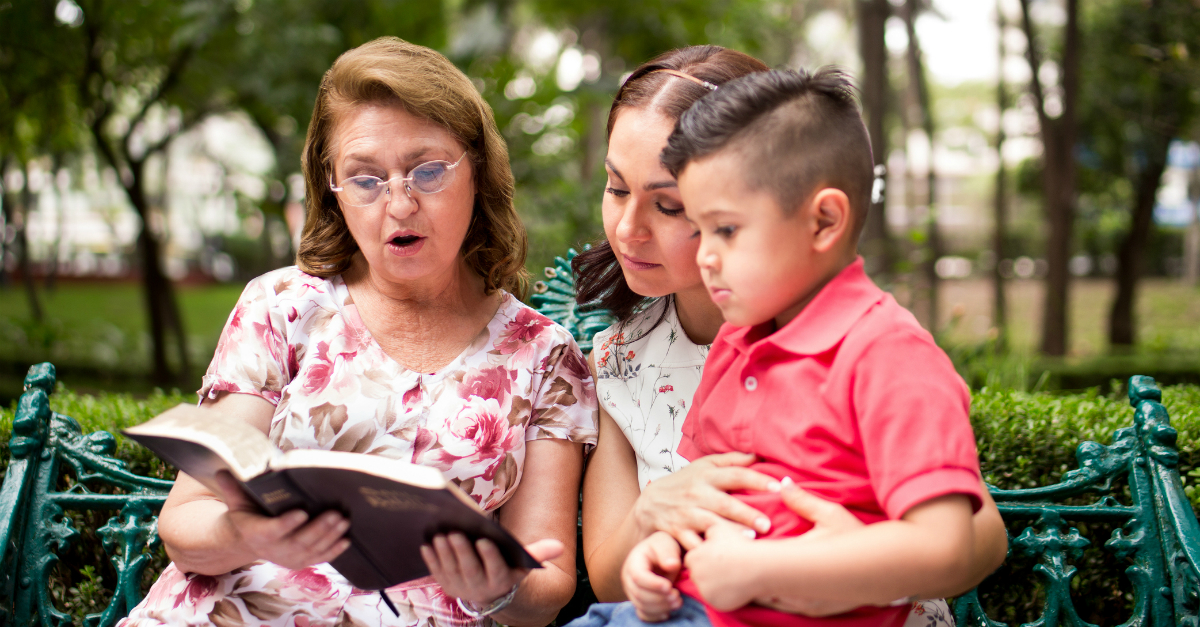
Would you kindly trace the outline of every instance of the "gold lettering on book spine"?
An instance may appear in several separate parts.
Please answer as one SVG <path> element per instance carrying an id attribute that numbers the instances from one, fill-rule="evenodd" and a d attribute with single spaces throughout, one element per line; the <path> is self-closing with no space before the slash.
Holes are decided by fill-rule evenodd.
<path id="1" fill-rule="evenodd" d="M 435 510 L 436 506 L 429 504 L 410 494 L 390 490 L 378 489 L 363 486 L 358 489 L 371 507 L 393 511 L 406 511 L 419 510 L 430 511 Z"/>
<path id="2" fill-rule="evenodd" d="M 271 505 L 283 501 L 292 497 L 292 495 L 287 489 L 278 489 L 263 494 L 262 498 L 265 504 Z"/>

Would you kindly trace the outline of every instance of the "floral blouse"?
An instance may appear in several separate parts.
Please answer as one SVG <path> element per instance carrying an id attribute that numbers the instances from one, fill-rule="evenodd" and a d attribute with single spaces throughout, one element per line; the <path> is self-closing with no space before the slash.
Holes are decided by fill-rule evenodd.
<path id="1" fill-rule="evenodd" d="M 597 378 L 596 386 L 600 404 L 624 433 L 635 453 L 640 487 L 644 489 L 649 482 L 680 469 L 688 462 L 675 452 L 682 436 L 681 428 L 693 395 L 698 387 L 709 346 L 694 344 L 682 329 L 673 303 L 666 299 L 660 299 L 649 307 L 635 315 L 623 325 L 615 325 L 595 335 L 594 340 Z"/>
<path id="2" fill-rule="evenodd" d="M 457 358 L 436 373 L 413 372 L 390 358 L 368 332 L 341 277 L 317 278 L 290 267 L 251 280 L 231 314 L 198 394 L 211 399 L 223 392 L 256 394 L 276 405 L 268 436 L 282 450 L 301 448 L 346 451 L 385 456 L 438 468 L 489 512 L 511 497 L 521 478 L 527 440 L 550 438 L 595 445 L 595 393 L 585 360 L 568 332 L 507 293 L 492 321 Z M 259 562 L 217 578 L 184 573 L 170 565 L 142 602 L 121 625 L 128 627 L 163 624 L 268 625 L 477 625 L 482 622 L 465 616 L 431 579 L 409 582 L 388 590 L 388 595 L 400 611 L 399 618 L 383 606 L 377 592 L 355 589 L 326 563 L 295 572 L 267 562 Z"/>

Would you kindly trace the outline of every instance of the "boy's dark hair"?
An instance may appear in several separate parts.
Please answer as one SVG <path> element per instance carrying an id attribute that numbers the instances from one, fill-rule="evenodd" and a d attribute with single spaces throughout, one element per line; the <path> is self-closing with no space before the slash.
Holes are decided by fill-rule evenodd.
<path id="1" fill-rule="evenodd" d="M 740 173 L 751 188 L 768 190 L 787 214 L 795 210 L 819 188 L 829 187 L 841 190 L 848 196 L 855 220 L 853 232 L 856 239 L 865 221 L 873 184 L 873 163 L 869 137 L 856 103 L 851 82 L 843 71 L 826 67 L 816 72 L 777 70 L 752 74 L 729 82 L 695 104 L 679 120 L 661 157 L 663 164 L 676 178 L 688 163 L 723 150 L 735 150 L 745 158 Z"/>

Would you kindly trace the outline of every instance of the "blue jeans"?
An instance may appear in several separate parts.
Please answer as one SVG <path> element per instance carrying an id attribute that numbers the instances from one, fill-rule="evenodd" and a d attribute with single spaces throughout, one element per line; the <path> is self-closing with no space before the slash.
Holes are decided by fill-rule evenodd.
<path id="1" fill-rule="evenodd" d="M 684 594 L 681 609 L 672 612 L 666 621 L 658 623 L 648 623 L 640 620 L 631 602 L 611 603 L 597 603 L 592 605 L 586 614 L 569 623 L 564 627 L 712 627 L 702 603 Z"/>

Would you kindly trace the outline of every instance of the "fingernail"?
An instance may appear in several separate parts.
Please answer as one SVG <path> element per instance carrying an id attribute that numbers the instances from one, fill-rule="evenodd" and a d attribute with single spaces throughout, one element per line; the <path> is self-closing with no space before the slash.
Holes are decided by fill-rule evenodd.
<path id="1" fill-rule="evenodd" d="M 781 491 L 782 487 L 781 483 L 777 481 L 772 481 L 766 485 L 766 490 L 770 492 L 777 492 Z"/>
<path id="2" fill-rule="evenodd" d="M 742 532 L 744 536 L 751 540 L 756 539 L 757 535 L 754 529 L 745 528 Z"/>
<path id="3" fill-rule="evenodd" d="M 337 525 L 336 527 L 339 533 L 343 533 L 349 529 L 350 525 L 350 521 L 346 519 L 342 519 Z"/>
<path id="4" fill-rule="evenodd" d="M 785 476 L 781 481 L 782 487 L 791 487 L 796 484 L 790 476 Z"/>
<path id="5" fill-rule="evenodd" d="M 288 521 L 291 523 L 298 524 L 304 522 L 307 518 L 307 514 L 300 510 L 296 510 L 288 514 Z"/>
<path id="6" fill-rule="evenodd" d="M 771 523 L 769 519 L 765 517 L 761 517 L 756 519 L 754 525 L 755 529 L 760 533 L 765 533 L 769 531 L 771 526 Z"/>

